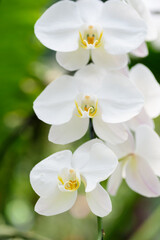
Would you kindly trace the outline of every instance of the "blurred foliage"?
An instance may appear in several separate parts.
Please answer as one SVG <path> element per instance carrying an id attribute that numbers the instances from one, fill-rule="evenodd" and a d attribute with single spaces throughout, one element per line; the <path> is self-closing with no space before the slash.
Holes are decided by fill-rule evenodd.
<path id="1" fill-rule="evenodd" d="M 84 216 L 88 214 L 88 211 L 84 201 L 80 200 L 81 204 L 78 209 L 53 217 L 48 217 L 40 216 L 34 212 L 34 205 L 38 198 L 31 188 L 29 181 L 29 175 L 30 171 L 35 164 L 52 153 L 64 149 L 69 148 L 74 151 L 81 143 L 89 139 L 88 132 L 84 138 L 74 143 L 67 146 L 57 146 L 48 142 L 47 138 L 49 127 L 45 124 L 40 122 L 33 113 L 32 106 L 34 100 L 44 88 L 47 83 L 53 80 L 64 72 L 54 61 L 54 53 L 42 46 L 34 36 L 34 24 L 39 17 L 46 8 L 51 5 L 54 1 L 44 0 L 32 1 L 34 0 L 11 0 L 13 1 L 0 0 L 0 27 L 1 31 L 0 46 L 1 59 L 0 72 L 1 85 L 0 98 L 0 161 L 0 240 L 9 239 L 20 239 L 45 240 L 49 239 L 62 240 L 91 240 L 96 239 L 97 230 L 96 221 L 96 217 L 90 213 L 87 217 L 83 218 L 79 213 L 84 212 Z M 103 224 L 106 235 L 106 239 L 115 240 L 160 240 L 160 217 L 159 198 L 155 199 L 148 199 L 141 197 L 129 189 L 124 182 L 119 190 L 117 196 L 112 198 L 113 204 L 113 211 L 108 217 L 104 218 Z M 132 59 L 131 65 L 141 61 L 148 66 L 153 72 L 160 82 L 159 53 L 150 48 L 151 52 L 148 58 L 142 59 Z M 156 119 L 156 129 L 160 133 L 159 119 Z"/>
<path id="2" fill-rule="evenodd" d="M 29 232 L 27 233 L 23 233 L 19 231 L 16 230 L 16 229 L 6 226 L 2 226 L 4 225 L 0 226 L 0 239 L 8 239 L 23 240 L 23 239 L 28 240 L 49 240 L 48 238 L 44 237 L 42 237 L 34 233 Z"/>

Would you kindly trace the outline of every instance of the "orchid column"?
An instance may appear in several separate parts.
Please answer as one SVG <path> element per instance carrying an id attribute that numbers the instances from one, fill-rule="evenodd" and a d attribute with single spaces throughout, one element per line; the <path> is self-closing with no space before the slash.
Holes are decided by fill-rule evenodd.
<path id="1" fill-rule="evenodd" d="M 112 173 L 116 174 L 118 162 L 118 156 L 114 150 L 113 146 L 126 143 L 130 135 L 129 123 L 143 111 L 145 99 L 142 92 L 137 87 L 126 72 L 128 61 L 129 60 L 128 53 L 133 52 L 141 46 L 145 41 L 147 33 L 147 27 L 145 22 L 133 7 L 129 4 L 120 0 L 111 0 L 104 3 L 99 0 L 80 0 L 76 2 L 64 0 L 54 4 L 40 17 L 35 26 L 35 33 L 38 39 L 47 47 L 57 52 L 56 57 L 59 64 L 66 69 L 72 71 L 78 70 L 73 76 L 65 75 L 50 83 L 46 88 L 34 102 L 34 110 L 39 119 L 51 125 L 49 136 L 49 140 L 54 143 L 63 145 L 77 140 L 84 136 L 87 131 L 90 122 L 93 130 L 99 139 L 93 139 L 79 147 L 73 155 L 69 150 L 62 151 L 54 154 L 37 164 L 33 169 L 30 176 L 32 187 L 40 197 L 35 207 L 35 211 L 46 216 L 59 214 L 70 209 L 76 201 L 77 191 L 82 182 L 85 186 L 86 197 L 89 206 L 92 212 L 99 217 L 103 217 L 107 215 L 111 212 L 112 207 L 109 195 L 101 186 L 100 182 L 106 180 Z M 99 231 L 98 240 L 103 239 L 99 218 L 98 219 Z M 157 182 L 157 189 L 159 186 L 159 182 Z"/>

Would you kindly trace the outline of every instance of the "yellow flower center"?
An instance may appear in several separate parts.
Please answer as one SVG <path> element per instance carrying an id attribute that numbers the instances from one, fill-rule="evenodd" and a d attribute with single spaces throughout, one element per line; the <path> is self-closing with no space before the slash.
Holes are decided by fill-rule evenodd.
<path id="1" fill-rule="evenodd" d="M 75 191 L 79 188 L 80 184 L 81 180 L 80 182 L 80 177 L 78 173 L 73 169 L 63 169 L 58 176 L 58 185 L 61 191 L 71 191 L 71 192 Z"/>
<path id="2" fill-rule="evenodd" d="M 80 44 L 82 47 L 87 49 L 88 48 L 97 48 L 101 46 L 102 44 L 102 39 L 103 33 L 102 31 L 99 35 L 96 29 L 95 30 L 94 26 L 90 25 L 86 31 L 85 30 L 83 36 L 81 32 L 79 32 L 80 38 Z"/>
<path id="3" fill-rule="evenodd" d="M 77 116 L 81 118 L 87 117 L 92 118 L 94 118 L 96 116 L 98 104 L 98 101 L 96 97 L 92 96 L 85 95 L 81 100 L 79 105 L 77 101 L 75 101 L 75 104 L 78 112 Z"/>
<path id="4" fill-rule="evenodd" d="M 69 180 L 71 181 L 69 181 L 65 184 L 65 188 L 66 190 L 70 190 L 74 191 L 78 189 L 79 187 L 79 182 L 77 180 L 73 181 Z"/>

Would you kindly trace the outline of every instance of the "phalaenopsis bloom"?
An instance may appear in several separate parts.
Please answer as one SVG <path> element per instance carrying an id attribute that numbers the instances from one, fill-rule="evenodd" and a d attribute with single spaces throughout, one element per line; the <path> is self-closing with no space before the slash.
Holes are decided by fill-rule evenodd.
<path id="1" fill-rule="evenodd" d="M 146 125 L 142 125 L 137 128 L 135 134 L 134 138 L 131 133 L 129 137 L 125 143 L 114 146 L 109 145 L 115 153 L 119 159 L 119 164 L 116 170 L 109 180 L 108 186 L 108 190 L 110 194 L 115 195 L 119 186 L 120 186 L 123 177 L 125 179 L 129 187 L 136 192 L 144 196 L 149 197 L 155 197 L 160 196 L 160 182 L 158 178 L 160 175 L 160 138 L 153 129 Z"/>
<path id="2" fill-rule="evenodd" d="M 111 202 L 110 198 L 108 194 L 102 187 L 99 183 L 100 182 L 108 178 L 112 174 L 118 164 L 116 155 L 98 139 L 94 139 L 84 144 L 77 149 L 74 154 L 69 150 L 65 150 L 54 154 L 45 159 L 36 165 L 32 170 L 30 176 L 30 180 L 33 188 L 40 197 L 35 207 L 35 211 L 43 215 L 49 216 L 58 214 L 66 211 L 70 209 L 74 204 L 76 200 L 77 196 L 77 191 L 82 183 L 85 185 L 85 189 L 87 201 L 90 208 L 92 212 L 98 216 L 103 217 L 107 215 L 111 212 L 112 208 Z"/>
<path id="3" fill-rule="evenodd" d="M 61 77 L 50 84 L 39 96 L 34 103 L 34 109 L 38 117 L 45 122 L 52 125 L 49 136 L 49 139 L 53 142 L 59 144 L 66 144 L 81 138 L 87 131 L 89 124 L 89 119 L 93 120 L 93 127 L 98 137 L 106 141 L 114 144 L 124 142 L 128 137 L 128 131 L 126 127 L 123 123 L 135 116 L 140 112 L 144 104 L 144 100 L 143 97 L 137 88 L 131 82 L 127 77 L 119 73 L 113 72 L 107 72 L 98 68 L 96 65 L 91 64 L 78 71 L 74 76 L 70 76 L 66 75 Z"/>
<path id="4" fill-rule="evenodd" d="M 99 0 L 80 0 L 76 2 L 65 0 L 52 5 L 40 18 L 35 25 L 35 33 L 38 39 L 47 47 L 58 52 L 57 53 L 56 57 L 59 64 L 69 70 L 76 70 L 82 68 L 91 58 L 94 63 L 109 69 L 119 69 L 127 65 L 128 59 L 126 54 L 140 46 L 146 40 L 147 28 L 145 22 L 139 15 L 134 8 L 123 2 L 118 0 L 108 1 L 104 3 Z"/>

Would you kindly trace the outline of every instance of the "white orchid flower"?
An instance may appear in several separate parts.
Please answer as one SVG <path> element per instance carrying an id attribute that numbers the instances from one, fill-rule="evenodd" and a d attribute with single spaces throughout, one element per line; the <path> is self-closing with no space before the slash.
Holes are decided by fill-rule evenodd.
<path id="1" fill-rule="evenodd" d="M 81 68 L 86 65 L 91 58 L 93 62 L 101 66 L 111 69 L 119 69 L 126 66 L 128 62 L 128 58 L 126 54 L 139 46 L 144 41 L 146 34 L 146 26 L 144 22 L 133 8 L 126 4 L 118 0 L 108 1 L 104 3 L 99 0 L 80 0 L 76 2 L 65 0 L 54 4 L 40 17 L 35 26 L 35 33 L 38 39 L 47 47 L 53 50 L 57 51 L 57 60 L 60 65 L 69 70 L 76 70 Z"/>
<path id="2" fill-rule="evenodd" d="M 83 181 L 84 182 L 87 201 L 90 208 L 93 213 L 98 216 L 103 217 L 107 215 L 111 212 L 112 208 L 111 201 L 109 196 L 107 192 L 103 189 L 99 183 L 100 182 L 108 178 L 112 174 L 116 167 L 118 162 L 117 158 L 113 152 L 101 141 L 97 139 L 94 139 L 82 145 L 75 151 L 73 156 L 71 151 L 67 150 L 62 151 L 54 154 L 45 159 L 36 165 L 32 170 L 30 176 L 31 185 L 35 191 L 40 197 L 35 207 L 35 211 L 43 215 L 49 216 L 58 214 L 66 211 L 70 209 L 74 204 L 76 200 L 77 196 L 77 191 Z"/>
<path id="3" fill-rule="evenodd" d="M 93 126 L 96 134 L 104 140 L 113 144 L 115 144 L 126 141 L 128 136 L 128 131 L 122 122 L 129 120 L 140 112 L 143 106 L 144 102 L 142 95 L 140 93 L 127 77 L 119 73 L 112 73 L 101 70 L 93 64 L 90 64 L 77 72 L 74 76 L 63 76 L 53 82 L 49 85 L 47 87 L 34 102 L 34 108 L 35 112 L 40 119 L 45 122 L 52 125 L 49 136 L 49 140 L 58 144 L 65 144 L 80 139 L 87 131 L 89 124 L 89 119 L 93 119 Z"/>
<path id="4" fill-rule="evenodd" d="M 108 184 L 108 190 L 111 195 L 115 195 L 121 183 L 123 177 L 125 178 L 126 182 L 131 189 L 136 192 L 144 196 L 149 197 L 156 197 L 160 196 L 160 182 L 157 176 L 160 176 L 160 139 L 156 132 L 146 125 L 142 125 L 137 128 L 135 135 L 135 141 L 131 134 L 128 139 L 125 143 L 114 146 L 110 146 L 120 160 L 119 159 L 119 164 L 112 176 L 110 178 Z"/>
<path id="5" fill-rule="evenodd" d="M 153 128 L 154 128 L 154 123 L 152 119 L 158 117 L 160 114 L 160 86 L 159 84 L 152 73 L 147 67 L 142 64 L 137 64 L 137 65 L 133 67 L 130 71 L 129 76 L 130 74 L 130 79 L 136 86 L 140 91 L 144 97 L 145 103 L 144 102 L 144 107 L 140 114 L 128 121 L 128 125 L 134 132 L 138 126 L 142 124 L 146 124 Z"/>
<path id="6" fill-rule="evenodd" d="M 148 55 L 148 49 L 146 44 L 145 41 L 150 42 L 156 40 L 158 36 L 158 30 L 155 24 L 153 17 L 149 8 L 146 0 L 121 0 L 126 2 L 136 10 L 139 15 L 145 22 L 147 26 L 147 34 L 144 42 L 137 48 L 133 51 L 131 52 L 135 55 L 139 57 L 144 57 Z M 153 0 L 152 1 L 153 3 Z"/>

